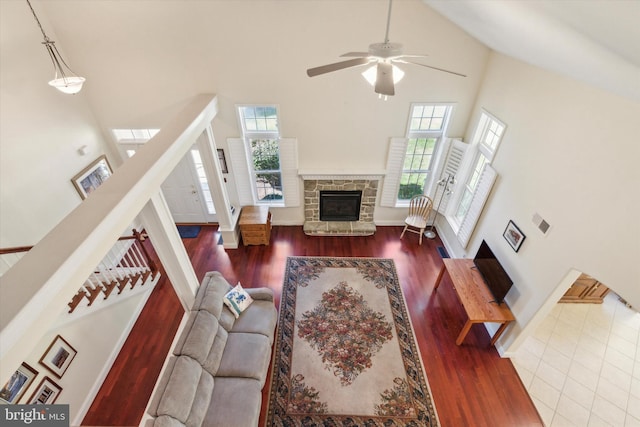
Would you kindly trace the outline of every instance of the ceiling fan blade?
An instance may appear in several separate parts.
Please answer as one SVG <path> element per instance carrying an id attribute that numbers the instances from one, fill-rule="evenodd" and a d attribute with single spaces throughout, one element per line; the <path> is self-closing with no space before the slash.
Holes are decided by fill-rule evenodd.
<path id="1" fill-rule="evenodd" d="M 393 69 L 391 64 L 386 62 L 379 62 L 377 66 L 377 76 L 375 84 L 375 93 L 391 96 L 395 94 L 394 88 L 393 75 Z"/>
<path id="2" fill-rule="evenodd" d="M 308 69 L 307 72 L 308 76 L 311 77 L 347 68 L 355 66 L 362 65 L 366 64 L 370 62 L 368 58 L 356 58 L 345 61 L 329 64 L 326 65 Z"/>
<path id="3" fill-rule="evenodd" d="M 366 52 L 348 52 L 339 56 L 342 57 L 352 57 L 365 58 L 371 56 L 370 53 Z"/>
<path id="4" fill-rule="evenodd" d="M 424 58 L 429 56 L 426 54 L 404 54 L 400 56 L 396 59 L 407 58 Z"/>
<path id="5" fill-rule="evenodd" d="M 456 75 L 463 77 L 467 77 L 466 75 L 452 71 L 420 63 L 411 61 L 407 61 L 400 59 L 398 59 L 394 62 L 398 62 L 410 64 L 417 65 L 448 73 Z"/>

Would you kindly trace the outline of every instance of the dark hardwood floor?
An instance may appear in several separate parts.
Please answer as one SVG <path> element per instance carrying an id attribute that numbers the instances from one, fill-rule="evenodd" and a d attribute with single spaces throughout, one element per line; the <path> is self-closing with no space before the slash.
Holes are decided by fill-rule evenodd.
<path id="1" fill-rule="evenodd" d="M 286 258 L 290 256 L 337 256 L 390 258 L 394 259 L 414 328 L 434 402 L 442 427 L 474 426 L 501 427 L 544 425 L 509 359 L 501 359 L 494 347 L 489 347 L 489 336 L 483 325 L 474 325 L 463 344 L 457 347 L 455 340 L 466 319 L 447 274 L 437 292 L 433 292 L 434 281 L 442 264 L 436 248 L 443 245 L 438 238 L 432 240 L 424 239 L 422 247 L 418 245 L 418 236 L 410 234 L 400 240 L 401 227 L 380 227 L 373 237 L 310 237 L 303 234 L 302 227 L 284 226 L 273 227 L 270 246 L 243 246 L 229 251 L 217 244 L 219 236 L 216 226 L 205 226 L 196 238 L 183 240 L 199 279 L 208 271 L 219 270 L 232 284 L 240 280 L 245 287 L 267 286 L 273 289 L 279 302 Z M 95 425 L 110 426 L 138 425 L 182 315 L 182 308 L 165 275 L 155 289 L 83 422 L 87 426 Z M 265 422 L 269 379 L 263 393 L 261 425 Z"/>

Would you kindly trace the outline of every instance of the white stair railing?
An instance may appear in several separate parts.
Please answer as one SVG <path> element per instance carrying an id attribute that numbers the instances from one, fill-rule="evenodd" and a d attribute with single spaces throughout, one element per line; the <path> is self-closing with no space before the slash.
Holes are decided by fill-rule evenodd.
<path id="1" fill-rule="evenodd" d="M 90 307 L 101 294 L 103 301 L 128 289 L 132 289 L 137 286 L 141 286 L 157 277 L 157 270 L 154 263 L 149 257 L 142 243 L 145 237 L 134 229 L 133 236 L 122 237 L 118 240 L 87 279 L 83 286 L 69 303 L 69 314 L 84 302 Z M 116 287 L 119 292 L 113 292 Z"/>
<path id="2" fill-rule="evenodd" d="M 141 242 L 147 237 L 133 229 L 133 235 L 120 238 L 100 262 L 68 304 L 70 314 L 83 303 L 87 306 L 91 306 L 101 295 L 104 301 L 113 295 L 121 294 L 126 289 L 132 289 L 136 286 L 141 286 L 157 277 L 157 270 L 154 263 L 149 257 Z M 17 248 L 0 249 L 0 276 L 18 262 L 32 247 L 15 247 Z M 118 292 L 112 292 L 117 288 Z"/>

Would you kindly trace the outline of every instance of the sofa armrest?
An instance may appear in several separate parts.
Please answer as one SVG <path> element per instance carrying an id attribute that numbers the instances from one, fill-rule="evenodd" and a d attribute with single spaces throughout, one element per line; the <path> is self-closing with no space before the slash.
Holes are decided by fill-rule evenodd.
<path id="1" fill-rule="evenodd" d="M 262 287 L 260 288 L 245 288 L 245 289 L 252 299 L 256 300 L 273 301 L 274 297 L 273 291 L 270 288 Z"/>

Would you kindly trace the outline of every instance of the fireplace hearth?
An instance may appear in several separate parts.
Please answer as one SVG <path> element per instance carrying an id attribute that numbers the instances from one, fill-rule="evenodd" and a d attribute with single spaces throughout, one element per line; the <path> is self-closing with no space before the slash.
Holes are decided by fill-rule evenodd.
<path id="1" fill-rule="evenodd" d="M 358 221 L 360 216 L 360 207 L 362 195 L 362 191 L 320 191 L 320 210 L 319 217 L 320 221 Z"/>

